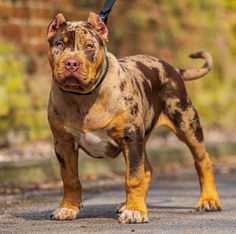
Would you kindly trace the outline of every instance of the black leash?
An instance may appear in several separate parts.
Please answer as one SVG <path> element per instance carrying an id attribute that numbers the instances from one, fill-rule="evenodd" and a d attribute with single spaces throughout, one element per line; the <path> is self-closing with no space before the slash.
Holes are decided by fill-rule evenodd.
<path id="1" fill-rule="evenodd" d="M 106 0 L 101 11 L 100 10 L 99 16 L 106 25 L 108 18 L 108 17 L 111 10 L 116 0 Z"/>

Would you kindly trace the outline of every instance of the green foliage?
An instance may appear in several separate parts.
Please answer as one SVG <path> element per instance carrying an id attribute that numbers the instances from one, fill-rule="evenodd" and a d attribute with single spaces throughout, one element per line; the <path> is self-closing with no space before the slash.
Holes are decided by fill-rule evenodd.
<path id="1" fill-rule="evenodd" d="M 198 68 L 202 65 L 202 61 L 189 59 L 188 56 L 191 52 L 202 50 L 208 51 L 213 57 L 214 63 L 213 70 L 205 77 L 197 81 L 187 82 L 187 89 L 198 112 L 204 125 L 214 126 L 217 125 L 229 127 L 235 127 L 236 121 L 236 78 L 235 80 L 236 68 L 235 64 L 236 58 L 236 0 L 177 0 L 173 1 L 163 0 L 138 0 L 130 6 L 126 8 L 126 13 L 119 18 L 123 23 L 111 29 L 116 32 L 122 28 L 126 27 L 126 33 L 119 38 L 119 44 L 111 45 L 117 55 L 117 51 L 120 56 L 143 53 L 147 53 L 161 58 L 176 66 L 185 68 L 192 67 Z M 120 5 L 127 5 L 128 3 L 120 3 Z"/>
<path id="2" fill-rule="evenodd" d="M 114 7 L 108 22 L 109 30 L 109 48 L 117 57 L 145 53 L 159 57 L 178 67 L 202 67 L 202 61 L 188 59 L 188 54 L 200 50 L 206 50 L 212 54 L 214 62 L 213 70 L 206 77 L 196 81 L 186 82 L 188 91 L 204 125 L 213 126 L 217 125 L 231 127 L 235 127 L 236 121 L 236 81 L 235 77 L 236 71 L 236 0 L 177 0 L 173 1 L 163 0 L 138 0 L 134 1 L 117 1 Z M 0 145 L 16 141 L 47 137 L 49 133 L 46 114 L 46 108 L 50 84 L 39 73 L 34 76 L 36 69 L 34 56 L 26 58 L 21 56 L 15 47 L 0 41 Z M 75 6 L 80 6 L 80 11 L 75 14 L 85 13 L 91 6 L 101 7 L 104 1 L 80 0 L 74 2 Z"/>
<path id="3" fill-rule="evenodd" d="M 47 102 L 44 95 L 41 96 L 44 98 L 33 98 L 35 90 L 30 89 L 32 81 L 26 75 L 24 64 L 24 58 L 20 57 L 15 48 L 8 43 L 0 42 L 0 97 L 1 95 L 0 104 L 0 136 L 3 140 L 0 141 L 0 145 L 4 145 L 10 143 L 48 136 L 48 129 L 47 125 L 46 110 L 46 104 Z M 38 109 L 34 107 L 38 105 Z"/>
<path id="4" fill-rule="evenodd" d="M 145 14 L 147 13 L 141 10 L 143 9 L 138 9 L 136 10 L 132 10 L 130 13 L 128 18 L 130 25 L 136 29 L 144 29 L 148 27 L 148 23 L 149 19 L 147 14 Z"/>
<path id="5" fill-rule="evenodd" d="M 236 1 L 234 0 L 223 0 L 224 3 L 226 8 L 232 10 L 236 11 Z"/>

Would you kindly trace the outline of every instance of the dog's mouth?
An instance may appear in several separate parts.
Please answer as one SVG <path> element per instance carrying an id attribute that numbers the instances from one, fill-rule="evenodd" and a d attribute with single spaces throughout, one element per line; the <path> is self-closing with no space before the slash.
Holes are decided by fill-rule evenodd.
<path id="1" fill-rule="evenodd" d="M 74 86 L 80 86 L 81 84 L 81 82 L 79 82 L 78 78 L 77 78 L 74 76 L 67 76 L 69 77 L 65 77 L 64 80 L 63 85 Z"/>
<path id="2" fill-rule="evenodd" d="M 62 88 L 66 91 L 79 92 L 83 92 L 85 90 L 84 85 L 76 76 L 70 75 L 71 76 L 64 77 L 63 82 L 61 82 L 61 84 Z"/>

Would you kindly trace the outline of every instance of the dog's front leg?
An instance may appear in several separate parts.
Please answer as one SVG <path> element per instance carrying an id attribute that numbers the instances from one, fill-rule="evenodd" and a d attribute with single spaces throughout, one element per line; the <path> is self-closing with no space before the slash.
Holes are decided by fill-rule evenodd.
<path id="1" fill-rule="evenodd" d="M 78 175 L 78 152 L 75 148 L 73 139 L 55 139 L 55 152 L 57 157 L 60 164 L 60 169 L 64 192 L 63 199 L 58 209 L 55 210 L 51 215 L 51 219 L 61 220 L 65 220 L 70 219 L 68 220 L 76 219 L 77 215 L 79 211 L 81 200 L 81 186 Z"/>
<path id="2" fill-rule="evenodd" d="M 139 223 L 148 222 L 148 212 L 146 204 L 146 197 L 149 185 L 151 178 L 151 170 L 144 165 L 146 165 L 145 160 L 146 160 L 145 149 L 145 141 L 139 132 L 131 132 L 126 137 L 124 141 L 123 148 L 123 153 L 125 158 L 126 164 L 126 182 L 125 180 L 126 196 L 125 209 L 121 213 L 118 222 L 125 223 Z"/>

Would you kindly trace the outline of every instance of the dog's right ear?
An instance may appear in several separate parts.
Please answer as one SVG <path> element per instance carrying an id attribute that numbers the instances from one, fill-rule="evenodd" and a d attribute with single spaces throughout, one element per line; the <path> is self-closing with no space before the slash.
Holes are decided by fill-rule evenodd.
<path id="1" fill-rule="evenodd" d="M 48 40 L 55 36 L 56 32 L 63 26 L 66 24 L 66 21 L 63 15 L 64 14 L 58 13 L 60 14 L 57 14 L 53 20 L 49 23 L 47 31 L 47 38 Z"/>
<path id="2" fill-rule="evenodd" d="M 108 41 L 108 30 L 105 24 L 100 17 L 96 14 L 92 12 L 90 12 L 88 20 L 88 22 L 95 30 L 100 36 L 103 40 Z"/>

